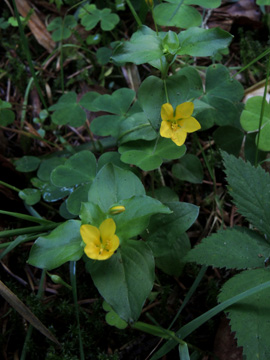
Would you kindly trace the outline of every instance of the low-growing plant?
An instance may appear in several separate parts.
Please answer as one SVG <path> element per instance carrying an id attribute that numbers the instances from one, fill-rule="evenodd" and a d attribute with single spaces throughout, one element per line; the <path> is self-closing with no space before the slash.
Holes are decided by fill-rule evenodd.
<path id="1" fill-rule="evenodd" d="M 16 191 L 31 215 L 1 210 L 0 213 L 37 224 L 33 226 L 1 231 L 0 236 L 12 238 L 10 242 L 3 243 L 0 259 L 22 244 L 32 242 L 27 264 L 42 271 L 37 297 L 42 298 L 43 284 L 46 274 L 54 282 L 72 291 L 80 359 L 85 359 L 84 340 L 88 334 L 81 328 L 77 289 L 77 266 L 84 261 L 86 273 L 90 275 L 94 285 L 103 299 L 104 317 L 108 324 L 119 329 L 134 328 L 167 341 L 150 359 L 159 359 L 177 345 L 180 359 L 200 358 L 200 351 L 185 338 L 221 311 L 228 312 L 232 328 L 247 360 L 257 358 L 269 360 L 270 352 L 267 335 L 269 329 L 268 298 L 270 286 L 269 275 L 269 241 L 270 231 L 268 222 L 270 177 L 258 163 L 266 158 L 269 147 L 269 106 L 264 97 L 252 97 L 244 106 L 241 102 L 244 94 L 243 86 L 221 62 L 234 36 L 219 27 L 208 29 L 201 26 L 203 18 L 195 5 L 208 9 L 220 7 L 221 0 L 203 1 L 193 0 L 156 2 L 127 0 L 126 4 L 137 24 L 137 28 L 128 39 L 123 39 L 119 12 L 122 6 L 103 5 L 81 2 L 72 6 L 64 16 L 53 19 L 47 27 L 54 41 L 58 42 L 61 67 L 61 94 L 55 94 L 52 106 L 47 106 L 35 69 L 29 64 L 33 83 L 37 87 L 43 107 L 36 122 L 41 128 L 39 133 L 46 142 L 46 131 L 54 131 L 56 145 L 48 140 L 48 144 L 66 149 L 42 156 L 26 155 L 14 161 L 17 171 L 28 174 L 30 187 L 18 189 L 1 181 L 2 184 Z M 206 237 L 193 250 L 187 231 L 197 222 L 200 207 L 190 201 L 179 201 L 179 194 L 166 184 L 186 181 L 192 189 L 204 180 L 204 169 L 197 150 L 201 155 L 213 186 L 212 207 L 223 216 L 222 202 L 217 190 L 215 172 L 199 139 L 207 137 L 206 132 L 212 136 L 221 151 L 230 193 L 239 213 L 245 217 L 250 227 L 239 226 L 221 230 Z M 105 69 L 111 74 L 129 66 L 144 65 L 148 73 L 138 87 L 112 86 L 113 90 L 102 94 L 96 91 L 89 91 L 79 98 L 77 89 L 65 87 L 63 48 L 77 31 L 78 22 L 87 33 L 86 43 L 75 44 L 82 52 L 88 44 L 94 57 L 93 66 Z M 203 265 L 168 330 L 149 315 L 151 322 L 139 321 L 145 304 L 156 296 L 153 287 L 158 280 L 156 268 L 168 275 L 178 277 L 184 273 L 184 268 L 188 261 Z M 222 287 L 218 298 L 219 304 L 176 330 L 171 328 L 196 290 L 209 265 L 221 268 L 243 270 L 230 278 Z M 31 323 L 22 352 L 21 359 L 25 359 L 33 325 L 52 341 L 60 345 L 54 334 L 1 282 L 0 291 L 4 298 Z M 92 140 L 89 144 L 73 147 L 64 139 L 65 127 L 87 128 Z M 15 116 L 10 103 L 0 100 L 0 125 L 6 127 L 14 122 Z M 28 62 L 31 55 L 15 3 L 14 8 Z M 139 14 L 151 12 L 154 29 L 143 24 Z M 67 263 L 69 267 L 70 281 L 54 274 Z M 102 36 L 95 42 L 96 27 L 116 37 L 112 41 Z M 209 58 L 209 66 L 197 67 L 195 59 L 199 57 Z M 47 216 L 41 217 L 32 206 L 48 209 Z M 58 358 L 51 345 L 46 355 L 48 359 Z M 88 113 L 96 114 L 89 127 Z M 63 1 L 54 1 L 59 9 L 63 6 Z M 267 63 L 266 85 L 269 77 L 269 63 Z M 150 185 L 144 181 L 148 174 L 151 178 Z M 248 162 L 240 159 L 240 152 Z M 260 56 L 270 55 L 268 50 Z M 175 27 L 167 31 L 165 26 Z M 98 358 L 104 358 L 100 351 Z M 67 332 L 75 332 L 74 327 Z"/>

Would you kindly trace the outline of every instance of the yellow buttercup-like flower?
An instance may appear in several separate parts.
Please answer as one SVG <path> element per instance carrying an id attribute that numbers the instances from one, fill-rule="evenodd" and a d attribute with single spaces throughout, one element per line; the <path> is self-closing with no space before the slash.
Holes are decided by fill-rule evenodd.
<path id="1" fill-rule="evenodd" d="M 90 258 L 96 260 L 105 260 L 111 257 L 119 246 L 119 238 L 115 235 L 116 227 L 114 220 L 109 218 L 102 222 L 99 228 L 88 224 L 80 226 L 80 231 L 83 241 L 86 245 L 84 249 L 85 254 Z"/>
<path id="2" fill-rule="evenodd" d="M 197 120 L 191 116 L 193 112 L 194 108 L 194 104 L 191 102 L 186 102 L 181 104 L 176 107 L 175 112 L 171 104 L 167 103 L 163 104 L 161 110 L 161 115 L 162 121 L 160 129 L 160 136 L 167 138 L 171 138 L 174 143 L 179 146 L 183 145 L 186 139 L 187 133 L 191 133 L 198 130 L 202 127 Z"/>

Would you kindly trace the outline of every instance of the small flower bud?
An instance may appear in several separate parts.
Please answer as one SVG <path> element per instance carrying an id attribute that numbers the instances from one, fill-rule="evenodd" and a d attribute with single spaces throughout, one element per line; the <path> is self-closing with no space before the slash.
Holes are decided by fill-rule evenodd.
<path id="1" fill-rule="evenodd" d="M 51 274 L 47 272 L 47 273 L 50 277 L 52 281 L 56 284 L 60 284 L 68 288 L 68 289 L 72 289 L 72 287 L 63 280 L 60 276 L 53 274 Z"/>
<path id="2" fill-rule="evenodd" d="M 124 206 L 120 205 L 114 205 L 116 206 L 112 206 L 109 210 L 109 214 L 114 215 L 119 214 L 125 211 L 126 210 Z"/>
<path id="3" fill-rule="evenodd" d="M 145 0 L 146 3 L 149 8 L 152 8 L 153 6 L 153 0 Z"/>

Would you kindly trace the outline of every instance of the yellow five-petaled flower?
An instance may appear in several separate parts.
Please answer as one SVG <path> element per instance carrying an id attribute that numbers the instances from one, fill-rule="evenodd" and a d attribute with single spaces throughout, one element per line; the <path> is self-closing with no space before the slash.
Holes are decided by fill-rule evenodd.
<path id="1" fill-rule="evenodd" d="M 119 246 L 119 239 L 117 235 L 115 235 L 116 227 L 114 220 L 110 218 L 104 220 L 98 228 L 94 226 L 88 224 L 80 226 L 80 231 L 83 241 L 86 245 L 84 249 L 85 254 L 90 258 L 96 260 L 105 260 L 111 257 Z"/>
<path id="2" fill-rule="evenodd" d="M 160 130 L 160 134 L 162 137 L 169 138 L 177 145 L 179 146 L 183 145 L 187 137 L 187 133 L 191 133 L 198 130 L 202 127 L 195 118 L 191 116 L 193 112 L 194 108 L 194 104 L 191 102 L 186 102 L 181 104 L 176 107 L 175 112 L 171 104 L 167 103 L 163 104 L 161 110 L 161 115 L 162 121 Z"/>

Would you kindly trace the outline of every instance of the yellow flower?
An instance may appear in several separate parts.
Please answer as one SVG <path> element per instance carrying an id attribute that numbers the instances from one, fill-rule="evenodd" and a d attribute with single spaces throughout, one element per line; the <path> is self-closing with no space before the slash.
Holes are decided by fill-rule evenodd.
<path id="1" fill-rule="evenodd" d="M 99 228 L 91 225 L 83 225 L 80 227 L 80 231 L 83 241 L 86 245 L 84 249 L 85 254 L 90 258 L 96 260 L 105 260 L 111 257 L 119 246 L 119 238 L 115 235 L 116 227 L 114 220 L 109 218 L 102 222 Z"/>
<path id="2" fill-rule="evenodd" d="M 171 104 L 167 103 L 163 104 L 161 110 L 161 115 L 162 121 L 160 130 L 160 134 L 162 137 L 169 138 L 177 145 L 179 146 L 183 145 L 187 137 L 187 133 L 191 133 L 198 130 L 202 127 L 197 120 L 191 116 L 193 112 L 194 108 L 194 104 L 191 102 L 186 102 L 177 106 L 174 115 L 174 110 Z"/>

